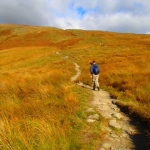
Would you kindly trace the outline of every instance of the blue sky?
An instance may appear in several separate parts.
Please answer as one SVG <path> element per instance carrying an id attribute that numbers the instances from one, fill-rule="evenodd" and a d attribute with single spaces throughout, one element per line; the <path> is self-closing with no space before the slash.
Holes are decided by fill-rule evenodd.
<path id="1" fill-rule="evenodd" d="M 74 29 L 95 30 L 110 31 L 114 32 L 131 33 L 139 33 L 150 34 L 150 8 L 149 10 L 150 4 L 150 0 L 124 0 L 126 1 L 120 0 L 4 0 L 0 2 L 0 24 L 21 24 L 37 26 L 51 26 L 60 28 L 65 29 Z"/>

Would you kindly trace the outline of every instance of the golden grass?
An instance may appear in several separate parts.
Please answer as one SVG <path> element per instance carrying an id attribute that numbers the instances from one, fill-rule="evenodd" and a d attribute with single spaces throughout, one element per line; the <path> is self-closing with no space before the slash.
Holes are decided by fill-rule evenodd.
<path id="1" fill-rule="evenodd" d="M 88 47 L 89 45 L 88 43 L 84 49 L 78 50 L 80 56 L 77 58 L 81 65 L 83 73 L 80 78 L 85 83 L 91 85 L 89 70 L 90 65 L 89 64 L 90 61 L 95 60 L 101 66 L 100 83 L 101 87 L 105 88 L 105 89 L 109 90 L 113 97 L 121 100 L 122 105 L 129 107 L 130 111 L 135 113 L 139 116 L 145 120 L 150 121 L 150 113 L 149 109 L 150 105 L 149 93 L 150 89 L 150 51 L 148 43 L 150 40 L 150 36 L 148 35 L 121 34 L 111 33 L 104 33 L 99 37 L 99 41 L 103 40 L 102 44 L 97 44 L 97 36 L 95 42 L 90 40 L 90 38 L 88 42 L 94 46 Z M 100 32 L 95 32 L 95 35 L 99 35 Z M 112 34 L 112 37 L 108 37 L 108 36 Z M 73 53 L 76 53 L 74 49 Z M 91 33 L 92 35 L 92 30 Z"/>
<path id="2" fill-rule="evenodd" d="M 125 106 L 129 107 L 130 111 L 135 113 L 139 116 L 145 120 L 150 121 L 150 113 L 149 109 L 150 103 L 149 96 L 150 87 L 149 89 L 150 83 L 150 51 L 149 47 L 150 37 L 149 35 L 127 34 L 123 34 L 107 32 L 95 31 L 85 31 L 73 30 L 72 32 L 80 37 L 82 37 L 82 41 L 75 46 L 70 48 L 65 51 L 66 54 L 73 57 L 80 65 L 82 69 L 82 73 L 79 80 L 83 81 L 86 85 L 87 84 L 91 85 L 89 70 L 90 65 L 89 64 L 92 60 L 96 60 L 96 62 L 100 65 L 101 69 L 100 82 L 101 87 L 106 89 L 110 91 L 112 97 L 120 99 L 120 103 Z"/>
<path id="3" fill-rule="evenodd" d="M 58 149 L 64 150 L 71 149 L 95 149 L 91 146 L 98 144 L 90 142 L 92 138 L 96 140 L 100 138 L 99 132 L 101 129 L 101 124 L 97 124 L 93 127 L 88 125 L 84 122 L 85 116 L 84 110 L 87 107 L 85 103 L 90 98 L 87 98 L 90 94 L 88 90 L 77 87 L 69 81 L 75 73 L 73 62 L 77 62 L 81 66 L 82 73 L 78 80 L 80 80 L 86 84 L 92 85 L 89 72 L 90 63 L 93 59 L 101 66 L 100 83 L 101 87 L 107 90 L 111 93 L 112 97 L 120 99 L 120 103 L 128 107 L 130 111 L 137 114 L 146 120 L 150 120 L 150 113 L 149 109 L 150 105 L 149 93 L 150 89 L 150 51 L 149 47 L 150 35 L 123 34 L 97 31 L 69 30 L 62 30 L 54 28 L 6 25 L 0 25 L 0 108 L 0 149 L 8 150 L 30 149 L 45 150 L 49 149 L 53 150 Z M 86 134 L 84 129 L 89 129 L 94 131 Z"/>
<path id="4" fill-rule="evenodd" d="M 8 150 L 13 149 L 31 149 L 40 149 L 44 150 L 51 149 L 70 149 L 70 147 L 77 147 L 76 140 L 72 135 L 75 129 L 73 129 L 74 121 L 77 117 L 75 112 L 80 110 L 78 98 L 73 91 L 75 87 L 71 82 L 71 77 L 75 72 L 75 70 L 71 70 L 73 65 L 70 61 L 66 61 L 62 55 L 57 55 L 56 52 L 59 49 L 53 48 L 43 48 L 27 47 L 23 48 L 16 48 L 4 50 L 0 52 L 1 61 L 0 88 L 0 122 L 1 126 L 0 133 L 0 149 Z"/>

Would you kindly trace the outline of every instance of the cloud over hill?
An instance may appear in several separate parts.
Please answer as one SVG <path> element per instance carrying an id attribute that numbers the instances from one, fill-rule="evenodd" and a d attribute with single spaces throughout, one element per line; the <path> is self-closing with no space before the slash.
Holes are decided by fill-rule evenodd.
<path id="1" fill-rule="evenodd" d="M 101 30 L 119 32 L 143 33 L 150 33 L 150 21 L 149 23 L 150 15 L 150 10 L 149 8 L 150 4 L 150 0 L 139 1 L 141 0 L 131 0 L 133 1 L 128 0 L 124 1 L 118 0 L 92 0 L 94 1 L 88 0 L 56 0 L 28 0 L 24 1 L 18 0 L 6 0 L 0 2 L 0 23 L 15 24 L 37 25 L 40 26 L 53 26 L 65 29 L 71 28 L 76 29 L 97 30 Z"/>

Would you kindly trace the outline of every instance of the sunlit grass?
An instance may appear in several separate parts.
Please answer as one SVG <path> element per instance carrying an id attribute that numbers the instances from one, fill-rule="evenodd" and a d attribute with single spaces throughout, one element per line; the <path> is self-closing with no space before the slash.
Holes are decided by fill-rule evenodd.
<path id="1" fill-rule="evenodd" d="M 33 149 L 45 150 L 50 149 L 54 150 L 59 149 L 65 150 L 79 147 L 78 133 L 82 128 L 82 122 L 77 114 L 77 111 L 79 114 L 81 108 L 79 100 L 81 96 L 74 92 L 75 88 L 75 84 L 71 83 L 71 78 L 75 73 L 74 65 L 71 61 L 67 61 L 63 55 L 56 55 L 57 49 L 49 48 L 39 48 L 27 47 L 25 48 L 17 48 L 6 50 L 0 52 L 1 60 L 0 89 L 0 125 L 1 123 L 0 132 L 0 149 L 8 150 Z M 81 128 L 76 129 L 76 123 Z"/>
<path id="2" fill-rule="evenodd" d="M 126 106 L 130 108 L 130 111 L 135 113 L 139 116 L 145 120 L 150 120 L 150 114 L 149 109 L 150 101 L 148 96 L 150 89 L 149 90 L 150 76 L 150 50 L 148 44 L 150 40 L 150 35 L 122 34 L 112 33 L 106 32 L 108 33 L 98 31 L 94 31 L 82 32 L 75 30 L 74 33 L 82 33 L 82 37 L 85 36 L 80 44 L 76 47 L 72 47 L 72 49 L 68 49 L 64 52 L 69 55 L 69 54 L 80 63 L 82 73 L 79 79 L 86 84 L 91 85 L 90 75 L 89 71 L 90 65 L 89 63 L 94 60 L 99 64 L 101 68 L 100 81 L 101 88 L 107 89 L 111 93 L 112 97 L 119 99 L 121 104 Z"/>
<path id="3" fill-rule="evenodd" d="M 54 28 L 4 25 L 1 26 L 0 33 L 0 117 L 0 149 L 9 150 L 13 149 L 45 150 L 49 149 L 53 150 L 58 149 L 64 150 L 71 149 L 85 149 L 90 150 L 94 149 L 94 145 L 101 143 L 100 138 L 102 133 L 100 132 L 102 127 L 101 122 L 90 126 L 85 123 L 85 110 L 88 106 L 88 100 L 92 97 L 89 97 L 91 93 L 86 89 L 78 87 L 70 81 L 71 77 L 76 74 L 73 62 L 78 63 L 81 69 L 81 76 L 77 79 L 86 84 L 91 85 L 91 80 L 89 71 L 90 63 L 94 59 L 100 66 L 101 70 L 100 79 L 100 86 L 110 92 L 112 97 L 120 100 L 121 105 L 127 106 L 131 112 L 133 112 L 145 119 L 150 121 L 150 110 L 149 112 L 150 102 L 149 96 L 150 88 L 150 51 L 149 47 L 150 35 L 123 34 L 97 31 L 67 30 L 62 30 Z M 92 139 L 100 141 L 96 144 Z"/>
<path id="4" fill-rule="evenodd" d="M 141 40 L 140 35 L 128 35 L 127 41 L 123 42 L 124 47 L 120 46 L 115 47 L 116 43 L 118 44 L 120 40 L 117 35 L 114 35 L 115 39 L 108 39 L 107 43 L 103 46 L 99 45 L 94 45 L 96 46 L 79 51 L 79 56 L 78 60 L 81 64 L 81 66 L 83 73 L 80 78 L 84 83 L 91 85 L 89 70 L 90 67 L 89 62 L 95 60 L 100 65 L 101 69 L 100 80 L 100 84 L 101 88 L 107 89 L 111 93 L 113 98 L 118 98 L 122 104 L 130 108 L 130 111 L 135 113 L 142 118 L 148 121 L 150 117 L 150 113 L 149 109 L 150 103 L 149 94 L 150 88 L 149 90 L 150 76 L 150 51 L 147 45 Z M 133 40 L 136 40 L 134 45 Z M 149 38 L 146 35 L 145 38 Z M 110 41 L 111 43 L 113 45 L 110 45 Z M 132 42 L 132 45 L 129 43 Z M 103 36 L 105 37 L 105 33 Z M 128 40 L 132 39 L 132 41 Z"/>

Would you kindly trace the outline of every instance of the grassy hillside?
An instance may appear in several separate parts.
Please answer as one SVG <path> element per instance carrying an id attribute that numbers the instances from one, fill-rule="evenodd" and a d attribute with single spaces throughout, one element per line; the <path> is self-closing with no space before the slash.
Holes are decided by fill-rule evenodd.
<path id="1" fill-rule="evenodd" d="M 86 104 L 91 95 L 87 89 L 82 89 L 71 83 L 70 79 L 75 73 L 73 62 L 77 62 L 81 66 L 82 73 L 78 80 L 80 80 L 86 84 L 92 85 L 89 72 L 89 63 L 94 59 L 101 67 L 100 83 L 101 87 L 109 91 L 113 97 L 120 99 L 120 105 L 128 107 L 129 111 L 133 112 L 148 122 L 150 119 L 150 96 L 149 98 L 150 86 L 150 35 L 125 34 L 97 31 L 71 30 L 63 30 L 55 28 L 12 25 L 0 25 L 0 125 L 0 148 L 7 150 L 14 149 L 18 150 L 23 149 L 39 149 L 45 150 L 49 149 L 53 150 L 58 149 L 64 150 L 69 149 L 92 149 L 93 144 L 91 139 L 97 139 L 101 137 L 95 132 L 101 130 L 100 124 L 96 124 L 95 129 L 85 123 L 85 116 L 84 111 L 87 107 Z M 86 128 L 93 128 L 94 132 L 87 135 L 82 136 Z"/>
<path id="2" fill-rule="evenodd" d="M 89 66 L 90 68 L 89 62 L 94 59 L 100 65 L 101 69 L 100 83 L 102 88 L 110 91 L 112 97 L 117 98 L 121 100 L 120 105 L 127 106 L 130 112 L 134 112 L 144 120 L 149 121 L 150 119 L 150 109 L 149 111 L 150 103 L 150 98 L 149 94 L 150 90 L 150 50 L 149 46 L 150 40 L 150 35 L 123 34 L 95 31 L 71 31 L 75 34 L 81 34 L 85 37 L 77 45 L 70 48 L 65 52 L 69 55 L 74 56 L 81 65 L 82 71 L 83 72 L 80 78 L 80 80 L 87 84 L 91 84 L 89 77 Z"/>

